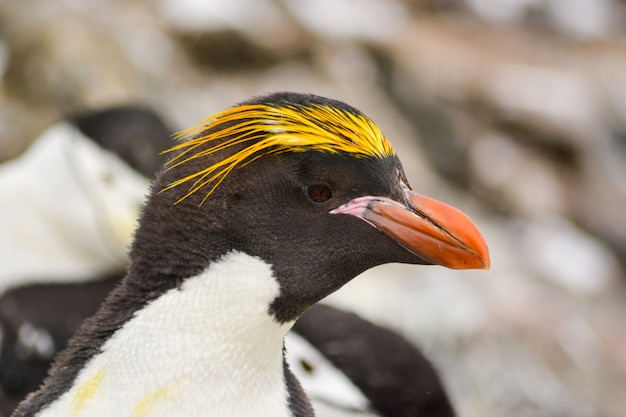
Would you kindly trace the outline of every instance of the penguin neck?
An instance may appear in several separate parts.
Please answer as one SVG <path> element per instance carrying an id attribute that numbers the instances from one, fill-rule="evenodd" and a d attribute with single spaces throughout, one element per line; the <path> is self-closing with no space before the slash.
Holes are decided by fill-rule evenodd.
<path id="1" fill-rule="evenodd" d="M 91 416 L 105 410 L 111 415 L 204 415 L 208 410 L 211 415 L 230 416 L 290 416 L 289 395 L 285 380 L 283 352 L 283 338 L 293 323 L 278 323 L 269 312 L 269 303 L 279 295 L 279 285 L 274 276 L 270 265 L 257 258 L 238 252 L 229 252 L 196 276 L 185 279 L 179 287 L 173 288 L 146 304 L 103 343 L 99 353 L 90 359 L 78 373 L 71 387 L 43 412 L 42 416 L 72 415 Z M 117 291 L 117 295 L 107 301 L 111 305 L 122 291 Z"/>

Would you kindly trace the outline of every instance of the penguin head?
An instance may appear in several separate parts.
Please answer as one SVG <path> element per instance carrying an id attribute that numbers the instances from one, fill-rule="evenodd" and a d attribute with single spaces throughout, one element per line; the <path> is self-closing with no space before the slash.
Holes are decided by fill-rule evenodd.
<path id="1" fill-rule="evenodd" d="M 131 254 L 131 264 L 138 276 L 179 281 L 197 274 L 212 262 L 232 251 L 243 252 L 269 263 L 280 286 L 280 294 L 268 307 L 278 322 L 293 321 L 309 306 L 337 289 L 366 269 L 386 263 L 438 264 L 455 268 L 486 268 L 489 262 L 486 244 L 475 225 L 458 210 L 422 196 L 411 190 L 399 159 L 390 144 L 376 125 L 359 111 L 341 102 L 312 95 L 289 93 L 277 93 L 248 101 L 211 117 L 198 126 L 180 134 L 183 141 L 170 151 L 174 155 L 156 181 L 143 214 Z"/>

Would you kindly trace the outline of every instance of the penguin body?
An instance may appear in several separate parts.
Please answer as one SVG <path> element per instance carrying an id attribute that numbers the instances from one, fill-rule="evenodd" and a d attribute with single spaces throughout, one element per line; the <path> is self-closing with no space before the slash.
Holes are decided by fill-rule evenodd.
<path id="1" fill-rule="evenodd" d="M 280 291 L 268 263 L 240 252 L 233 252 L 225 255 L 196 276 L 185 280 L 180 287 L 170 289 L 138 311 L 110 338 L 103 343 L 99 351 L 78 373 L 71 387 L 42 412 L 40 416 L 73 415 L 95 415 L 106 409 L 108 414 L 118 416 L 143 414 L 170 415 L 201 415 L 208 409 L 215 415 L 259 416 L 289 416 L 288 393 L 283 370 L 282 341 L 292 323 L 278 324 L 267 311 L 267 307 Z M 244 306 L 240 301 L 243 296 L 247 301 Z"/>
<path id="2" fill-rule="evenodd" d="M 84 278 L 88 273 L 105 274 L 111 271 L 111 265 L 118 267 L 125 264 L 125 251 L 120 249 L 128 245 L 128 231 L 135 227 L 136 205 L 141 203 L 141 194 L 147 187 L 148 181 L 129 168 L 114 154 L 104 152 L 73 126 L 64 122 L 51 128 L 20 158 L 0 165 L 0 191 L 14 198 L 0 199 L 0 209 L 5 220 L 0 223 L 0 234 L 12 238 L 0 240 L 3 264 L 0 270 L 0 286 L 7 288 L 17 285 L 23 280 L 40 275 L 53 275 L 68 281 Z M 68 230 L 60 240 L 58 229 Z M 41 187 L 42 177 L 46 178 L 46 187 Z M 84 227 L 80 229 L 75 228 L 76 223 Z M 85 235 L 96 239 L 83 239 Z M 111 196 L 102 200 L 101 195 Z M 109 222 L 114 217 L 117 223 Z M 36 259 L 32 253 L 40 254 Z"/>
<path id="3" fill-rule="evenodd" d="M 314 412 L 282 356 L 283 337 L 304 310 L 370 267 L 389 262 L 444 265 L 455 268 L 484 268 L 489 264 L 486 246 L 474 224 L 456 210 L 410 191 L 395 152 L 372 122 L 355 109 L 339 102 L 310 95 L 280 93 L 255 99 L 218 114 L 193 131 L 189 140 L 174 148 L 176 155 L 154 184 L 133 243 L 128 273 L 93 318 L 87 320 L 56 362 L 42 388 L 20 405 L 14 416 L 103 415 L 273 415 L 309 416 Z"/>
<path id="4" fill-rule="evenodd" d="M 362 319 L 356 315 L 324 304 L 318 304 L 308 308 L 285 338 L 286 361 L 309 397 L 317 414 L 325 416 L 429 416 L 454 417 L 454 411 L 434 368 L 420 352 L 402 337 Z M 3 388 L 0 398 L 0 416 L 9 416 L 19 401 L 28 393 L 36 389 L 44 378 L 51 361 L 51 354 L 63 349 L 81 321 L 95 313 L 97 307 L 121 279 L 116 276 L 108 279 L 78 283 L 35 284 L 10 290 L 0 300 L 0 321 L 3 327 L 3 338 L 0 353 L 0 378 Z M 44 344 L 39 338 L 51 339 L 55 350 L 44 355 L 35 348 Z M 19 340 L 26 327 L 37 333 L 28 332 L 30 343 Z M 432 409 L 444 410 L 434 415 Z"/>
<path id="5" fill-rule="evenodd" d="M 294 371 L 306 389 L 314 404 L 325 404 L 353 413 L 363 413 L 374 412 L 381 416 L 408 417 L 454 417 L 455 413 L 450 401 L 434 368 L 427 358 L 411 343 L 396 333 L 367 321 L 356 315 L 319 302 L 310 308 L 299 318 L 290 334 L 294 334 L 316 350 L 311 353 L 307 351 L 298 356 L 299 351 L 292 350 L 288 357 Z M 309 380 L 316 376 L 316 366 L 325 366 L 326 361 L 341 373 L 330 378 L 318 378 L 320 384 L 314 384 Z M 328 386 L 326 380 L 341 381 L 343 376 L 357 389 L 356 395 L 343 383 L 338 387 Z M 296 372 L 297 365 L 302 361 L 316 360 L 301 372 Z"/>
<path id="6" fill-rule="evenodd" d="M 0 222 L 0 251 L 2 262 L 0 270 L 0 293 L 27 280 L 32 281 L 42 277 L 61 282 L 75 282 L 124 270 L 127 260 L 127 248 L 131 242 L 130 238 L 135 227 L 138 208 L 142 203 L 150 181 L 140 173 L 154 168 L 154 164 L 141 160 L 143 153 L 150 153 L 152 161 L 159 161 L 158 152 L 165 149 L 169 135 L 167 127 L 148 110 L 141 107 L 120 107 L 81 117 L 77 116 L 48 128 L 19 158 L 0 164 L 0 193 L 9 197 L 0 199 L 2 218 Z M 134 130 L 137 136 L 133 142 L 146 144 L 141 151 L 126 145 L 122 151 L 118 142 L 111 143 L 112 139 L 123 142 Z M 107 133 L 103 135 L 96 125 L 107 125 Z M 141 141 L 142 135 L 149 135 L 149 140 Z"/>
<path id="7" fill-rule="evenodd" d="M 377 412 L 372 406 L 369 400 L 354 382 L 350 380 L 342 370 L 336 366 L 305 337 L 293 329 L 286 335 L 285 344 L 286 361 L 290 364 L 290 368 L 302 386 L 310 400 L 316 414 L 322 416 L 350 416 L 356 414 L 366 416 L 376 416 Z M 305 316 L 309 314 L 308 309 L 296 322 L 297 323 Z"/>

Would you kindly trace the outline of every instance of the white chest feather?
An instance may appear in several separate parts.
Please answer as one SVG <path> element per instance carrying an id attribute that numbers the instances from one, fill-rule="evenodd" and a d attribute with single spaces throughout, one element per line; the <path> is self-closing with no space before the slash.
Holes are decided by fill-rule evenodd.
<path id="1" fill-rule="evenodd" d="M 282 349 L 283 339 L 292 323 L 280 325 L 268 314 L 268 305 L 280 292 L 269 265 L 258 259 L 242 253 L 230 253 L 197 276 L 186 280 L 180 289 L 173 289 L 152 302 L 139 312 L 103 346 L 103 352 L 91 360 L 79 374 L 72 388 L 38 415 L 45 416 L 114 416 L 118 417 L 171 416 L 252 416 L 289 416 L 287 388 L 284 383 Z"/>

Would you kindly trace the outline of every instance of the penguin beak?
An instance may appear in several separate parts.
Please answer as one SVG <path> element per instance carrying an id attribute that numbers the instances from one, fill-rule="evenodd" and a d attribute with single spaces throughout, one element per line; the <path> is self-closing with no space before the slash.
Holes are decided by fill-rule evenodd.
<path id="1" fill-rule="evenodd" d="M 405 204 L 385 197 L 371 196 L 358 197 L 330 212 L 332 214 L 346 214 L 360 218 L 389 236 L 408 251 L 431 263 L 455 269 L 489 269 L 490 263 L 488 247 L 481 233 L 471 219 L 460 210 L 433 199 L 418 194 L 405 187 Z"/>

